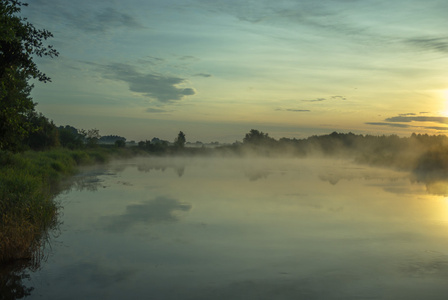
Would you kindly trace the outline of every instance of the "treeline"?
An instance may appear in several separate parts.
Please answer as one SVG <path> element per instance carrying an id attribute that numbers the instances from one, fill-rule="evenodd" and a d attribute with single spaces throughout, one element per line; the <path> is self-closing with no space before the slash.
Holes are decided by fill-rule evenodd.
<path id="1" fill-rule="evenodd" d="M 169 155 L 174 154 L 194 155 L 243 156 L 288 157 L 327 157 L 349 159 L 355 162 L 374 166 L 389 167 L 401 170 L 430 173 L 448 173 L 448 137 L 444 135 L 413 134 L 408 137 L 400 137 L 396 135 L 369 135 L 335 132 L 324 135 L 315 135 L 301 139 L 283 137 L 277 140 L 269 136 L 269 134 L 252 128 L 243 138 L 242 142 L 237 141 L 230 145 L 224 145 L 213 147 L 186 147 L 185 134 L 181 131 L 173 143 L 155 138 L 151 140 L 141 141 L 136 145 L 140 149 L 152 153 Z"/>
<path id="2" fill-rule="evenodd" d="M 413 134 L 408 137 L 400 137 L 396 135 L 381 135 L 377 136 L 348 133 L 333 133 L 319 136 L 315 135 L 303 139 L 289 138 L 274 139 L 266 133 L 253 129 L 244 136 L 242 144 L 237 142 L 231 145 L 216 148 L 217 152 L 223 154 L 236 154 L 245 156 L 258 155 L 274 157 L 283 156 L 301 157 L 320 156 L 350 159 L 358 163 L 367 164 L 375 166 L 387 167 L 414 172 L 420 176 L 448 176 L 448 137 L 444 135 Z"/>
<path id="3" fill-rule="evenodd" d="M 161 154 L 171 154 L 175 153 L 177 154 L 185 152 L 186 136 L 181 130 L 175 138 L 173 144 L 168 141 L 159 139 L 155 137 L 150 140 L 147 140 L 138 142 L 137 147 L 142 150 L 152 153 Z"/>
<path id="4" fill-rule="evenodd" d="M 29 150 L 39 151 L 55 149 L 60 147 L 67 148 L 72 150 L 94 147 L 100 144 L 111 144 L 120 147 L 125 147 L 126 142 L 126 138 L 116 135 L 101 136 L 98 129 L 78 129 L 69 125 L 61 126 L 57 126 L 42 114 L 33 111 L 21 116 L 22 126 L 24 130 L 21 135 L 15 137 L 14 142 L 10 142 L 7 146 L 3 147 L 3 150 L 17 153 Z"/>

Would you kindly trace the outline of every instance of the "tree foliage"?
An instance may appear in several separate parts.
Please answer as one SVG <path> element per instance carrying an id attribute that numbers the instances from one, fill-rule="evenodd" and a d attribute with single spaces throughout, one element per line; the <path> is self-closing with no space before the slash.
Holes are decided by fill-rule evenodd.
<path id="1" fill-rule="evenodd" d="M 244 143 L 247 144 L 265 144 L 270 142 L 274 140 L 268 136 L 268 133 L 264 133 L 255 129 L 251 129 L 249 133 L 246 134 L 243 140 Z"/>
<path id="2" fill-rule="evenodd" d="M 177 138 L 175 139 L 174 144 L 177 148 L 182 148 L 184 147 L 186 142 L 186 137 L 185 135 L 181 130 L 178 134 Z"/>
<path id="3" fill-rule="evenodd" d="M 43 114 L 34 112 L 34 111 L 27 115 L 27 121 L 31 124 L 31 128 L 26 137 L 23 143 L 33 150 L 44 150 L 56 147 L 60 145 L 59 138 L 59 133 L 58 129 L 54 123 L 46 118 Z"/>
<path id="4" fill-rule="evenodd" d="M 99 135 L 99 130 L 94 128 L 94 129 L 85 130 L 83 129 L 79 130 L 79 133 L 83 136 L 84 136 L 86 143 L 89 147 L 94 147 L 98 145 L 98 142 L 101 137 L 100 133 Z"/>
<path id="5" fill-rule="evenodd" d="M 84 142 L 84 138 L 79 132 L 76 128 L 72 127 L 73 126 L 66 125 L 65 127 L 61 126 L 58 128 L 60 145 L 67 148 L 71 149 L 75 149 L 83 147 Z"/>
<path id="6" fill-rule="evenodd" d="M 99 140 L 99 143 L 111 144 L 115 144 L 116 142 L 116 141 L 120 140 L 124 142 L 125 143 L 127 138 L 116 135 L 108 135 L 106 136 L 101 136 Z"/>
<path id="7" fill-rule="evenodd" d="M 123 148 L 127 145 L 126 144 L 125 140 L 119 139 L 117 139 L 114 144 L 116 144 L 114 145 L 119 148 Z"/>
<path id="8" fill-rule="evenodd" d="M 40 71 L 33 59 L 36 56 L 41 57 L 46 56 L 53 57 L 58 56 L 58 52 L 50 45 L 45 45 L 44 41 L 53 36 L 49 31 L 36 28 L 24 18 L 18 16 L 23 6 L 27 6 L 27 4 L 16 0 L 0 0 L 0 150 L 20 150 L 21 143 L 30 131 L 31 123 L 26 119 L 26 115 L 34 111 L 35 105 L 30 96 L 30 92 L 33 87 L 28 81 L 33 78 L 43 82 L 47 82 L 51 79 Z"/>

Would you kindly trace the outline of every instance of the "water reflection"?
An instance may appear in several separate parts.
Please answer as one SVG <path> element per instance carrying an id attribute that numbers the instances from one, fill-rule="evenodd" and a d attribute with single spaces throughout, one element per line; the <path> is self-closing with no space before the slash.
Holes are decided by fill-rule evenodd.
<path id="1" fill-rule="evenodd" d="M 99 288 L 105 288 L 112 287 L 118 284 L 132 280 L 137 271 L 136 269 L 115 267 L 103 264 L 100 262 L 78 262 L 76 263 L 65 266 L 61 273 L 61 277 L 67 281 L 62 284 L 79 286 L 86 285 L 94 285 Z"/>
<path id="2" fill-rule="evenodd" d="M 417 170 L 412 173 L 412 181 L 419 183 L 424 183 L 426 187 L 427 192 L 431 194 L 444 196 L 448 196 L 448 173 L 444 171 L 427 171 L 423 172 Z"/>
<path id="3" fill-rule="evenodd" d="M 174 169 L 179 177 L 183 177 L 185 170 L 185 162 L 181 162 L 177 159 L 169 160 L 165 158 L 159 158 L 161 159 L 154 160 L 150 160 L 150 161 L 143 164 L 138 164 L 137 168 L 139 171 L 147 173 L 153 170 L 160 171 L 164 172 L 165 170 L 170 168 Z"/>
<path id="4" fill-rule="evenodd" d="M 59 229 L 60 223 L 57 217 L 46 231 L 42 233 L 38 240 L 36 241 L 29 258 L 18 260 L 4 264 L 0 264 L 0 300 L 8 300 L 21 299 L 31 295 L 34 290 L 34 287 L 30 285 L 31 273 L 38 271 L 41 267 L 46 262 L 52 251 L 51 245 L 51 241 L 59 235 Z"/>
<path id="5" fill-rule="evenodd" d="M 256 181 L 260 179 L 266 179 L 270 174 L 270 172 L 266 170 L 260 169 L 254 169 L 250 170 L 246 170 L 245 172 L 245 176 L 251 181 Z"/>
<path id="6" fill-rule="evenodd" d="M 101 188 L 106 188 L 107 186 L 105 183 L 105 176 L 116 176 L 116 172 L 111 172 L 106 169 L 101 169 L 91 170 L 92 166 L 81 171 L 80 174 L 74 176 L 62 183 L 59 187 L 58 193 L 68 193 L 72 191 L 89 191 L 94 192 Z"/>
<path id="7" fill-rule="evenodd" d="M 179 200 L 160 196 L 152 200 L 139 204 L 131 204 L 127 206 L 124 213 L 120 215 L 105 216 L 101 218 L 101 223 L 104 224 L 104 229 L 110 232 L 123 232 L 129 229 L 129 228 L 138 224 L 146 224 L 148 225 L 163 222 L 176 222 L 179 218 L 176 214 L 177 211 L 188 211 L 191 209 L 191 205 L 185 203 L 181 203 Z"/>
<path id="8" fill-rule="evenodd" d="M 32 262 L 26 261 L 15 262 L 15 263 L 3 266 L 0 266 L 0 300 L 21 299 L 30 295 L 34 288 L 35 287 L 30 286 L 24 282 L 30 280 L 30 272 L 28 268 L 34 269 L 39 266 L 33 266 Z"/>
<path id="9" fill-rule="evenodd" d="M 425 255 L 419 254 L 408 258 L 406 263 L 400 267 L 400 271 L 406 276 L 413 277 L 436 277 L 442 279 L 448 279 L 448 255 L 436 252 L 431 252 L 429 253 L 425 253 Z"/>
<path id="10" fill-rule="evenodd" d="M 137 299 L 442 299 L 448 291 L 444 282 L 448 275 L 448 260 L 443 251 L 448 248 L 447 217 L 439 197 L 427 195 L 424 185 L 416 181 L 411 183 L 409 174 L 353 165 L 346 162 L 285 160 L 191 159 L 146 158 L 112 163 L 106 169 L 90 174 L 65 196 L 64 229 L 56 254 L 43 270 L 31 275 L 31 283 L 38 283 L 30 298 L 53 299 L 69 298 L 76 299 L 122 299 L 127 297 Z M 22 280 L 24 289 L 31 288 L 26 275 Z M 436 297 L 425 298 L 425 292 Z"/>

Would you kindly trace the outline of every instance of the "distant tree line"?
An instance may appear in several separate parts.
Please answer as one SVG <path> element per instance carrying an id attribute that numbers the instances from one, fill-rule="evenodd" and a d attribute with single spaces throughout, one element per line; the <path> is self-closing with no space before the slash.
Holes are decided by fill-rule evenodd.
<path id="1" fill-rule="evenodd" d="M 325 135 L 314 135 L 303 139 L 289 138 L 281 138 L 277 140 L 258 130 L 253 129 L 243 137 L 243 143 L 236 142 L 232 145 L 219 147 L 214 150 L 223 154 L 231 153 L 241 155 L 260 155 L 274 157 L 284 157 L 288 156 L 299 157 L 310 157 L 314 156 L 325 157 L 336 157 L 350 159 L 358 163 L 367 164 L 375 166 L 390 167 L 402 170 L 411 170 L 420 176 L 448 176 L 448 137 L 444 135 L 413 134 L 408 137 L 400 137 L 396 135 L 369 135 L 335 132 Z"/>
<path id="2" fill-rule="evenodd" d="M 118 143 L 121 144 L 125 144 L 126 140 L 126 138 L 116 135 L 108 135 L 106 136 L 101 136 L 98 141 L 101 145 L 101 143 L 108 144 L 115 144 L 117 141 L 122 141 L 122 143 L 120 142 Z"/>
<path id="3" fill-rule="evenodd" d="M 185 149 L 184 148 L 186 143 L 186 136 L 181 130 L 175 138 L 173 144 L 168 141 L 159 139 L 155 137 L 152 139 L 138 142 L 138 148 L 139 148 L 148 152 L 157 153 L 157 154 L 178 153 Z"/>

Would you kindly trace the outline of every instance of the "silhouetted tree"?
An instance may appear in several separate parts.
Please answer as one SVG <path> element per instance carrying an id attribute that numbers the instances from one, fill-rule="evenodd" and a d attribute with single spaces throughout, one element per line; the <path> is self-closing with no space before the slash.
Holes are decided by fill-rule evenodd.
<path id="1" fill-rule="evenodd" d="M 175 139 L 174 144 L 177 148 L 183 148 L 186 142 L 186 137 L 185 135 L 181 130 L 178 134 L 177 138 Z"/>
<path id="2" fill-rule="evenodd" d="M 22 142 L 29 132 L 30 123 L 23 117 L 33 111 L 35 106 L 30 95 L 33 85 L 29 84 L 28 80 L 33 78 L 43 82 L 50 81 L 50 78 L 38 70 L 36 63 L 32 60 L 34 56 L 42 57 L 43 56 L 55 57 L 59 54 L 51 45 L 45 46 L 42 42 L 53 36 L 49 31 L 37 29 L 25 19 L 18 16 L 17 15 L 26 4 L 16 0 L 1 0 L 0 3 L 0 150 L 11 150 L 16 151 L 20 150 Z"/>
<path id="3" fill-rule="evenodd" d="M 101 136 L 98 129 L 91 129 L 87 130 L 81 129 L 79 131 L 82 136 L 84 136 L 86 143 L 89 147 L 95 147 L 98 143 L 98 141 Z"/>
<path id="4" fill-rule="evenodd" d="M 79 148 L 83 147 L 84 141 L 83 143 L 84 138 L 78 131 L 77 129 L 71 126 L 67 125 L 65 127 L 61 125 L 58 129 L 59 133 L 59 141 L 61 145 L 62 146 L 71 149 Z"/>
<path id="5" fill-rule="evenodd" d="M 53 122 L 48 120 L 42 113 L 38 113 L 34 112 L 29 113 L 26 118 L 30 124 L 30 129 L 28 134 L 24 141 L 25 145 L 34 150 L 43 150 L 58 146 L 60 145 L 59 138 L 59 134 L 58 130 L 56 126 Z"/>
<path id="6" fill-rule="evenodd" d="M 113 144 L 118 140 L 123 140 L 123 142 L 126 142 L 126 138 L 116 135 L 108 135 L 106 136 L 102 136 L 100 137 L 98 142 L 101 143 L 106 143 Z"/>
<path id="7" fill-rule="evenodd" d="M 260 131 L 253 129 L 251 129 L 249 133 L 246 134 L 243 140 L 243 143 L 248 144 L 262 144 L 270 141 L 273 140 L 273 139 L 269 137 L 267 133 L 264 133 Z"/>
<path id="8" fill-rule="evenodd" d="M 119 148 L 124 148 L 126 146 L 126 142 L 124 141 L 125 140 L 119 139 L 115 141 L 115 146 Z"/>

